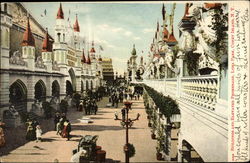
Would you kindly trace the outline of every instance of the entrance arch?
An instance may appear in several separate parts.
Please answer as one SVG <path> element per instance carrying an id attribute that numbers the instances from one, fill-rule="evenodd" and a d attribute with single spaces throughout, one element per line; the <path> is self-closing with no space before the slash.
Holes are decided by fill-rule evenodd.
<path id="1" fill-rule="evenodd" d="M 52 96 L 55 97 L 59 97 L 60 95 L 60 86 L 57 80 L 56 80 L 52 82 Z"/>
<path id="2" fill-rule="evenodd" d="M 81 81 L 81 94 L 84 90 L 84 84 L 82 80 Z"/>
<path id="3" fill-rule="evenodd" d="M 39 80 L 35 85 L 35 99 L 41 101 L 45 101 L 46 99 L 46 87 L 43 81 L 41 80 Z"/>
<path id="4" fill-rule="evenodd" d="M 93 81 L 91 79 L 90 85 L 90 89 L 93 90 Z"/>
<path id="5" fill-rule="evenodd" d="M 86 82 L 86 90 L 89 90 L 89 83 L 87 79 Z"/>
<path id="6" fill-rule="evenodd" d="M 70 67 L 69 72 L 68 70 L 71 80 L 71 81 L 73 92 L 76 92 L 76 78 L 75 73 L 72 67 L 71 69 Z"/>
<path id="7" fill-rule="evenodd" d="M 185 162 L 199 162 L 203 163 L 204 162 L 202 158 L 201 157 L 192 146 L 190 143 L 185 140 L 182 140 L 182 160 L 180 161 Z"/>
<path id="8" fill-rule="evenodd" d="M 72 95 L 73 93 L 73 87 L 70 81 L 68 80 L 66 80 L 66 95 Z"/>
<path id="9" fill-rule="evenodd" d="M 19 79 L 17 80 L 10 86 L 9 90 L 10 94 L 9 93 L 10 101 L 11 105 L 15 105 L 14 106 L 17 111 L 27 111 L 27 88 L 25 84 Z"/>

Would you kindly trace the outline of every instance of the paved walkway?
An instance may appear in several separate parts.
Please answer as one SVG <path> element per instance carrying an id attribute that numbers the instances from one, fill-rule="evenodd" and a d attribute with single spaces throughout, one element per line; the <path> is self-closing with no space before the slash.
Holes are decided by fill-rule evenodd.
<path id="1" fill-rule="evenodd" d="M 44 141 L 36 143 L 37 142 L 29 142 L 17 148 L 9 153 L 8 155 L 2 156 L 1 161 L 6 162 L 52 162 L 57 159 L 61 162 L 69 162 L 72 155 L 72 150 L 76 148 L 81 135 L 99 135 L 99 137 L 96 144 L 102 146 L 102 149 L 106 151 L 106 158 L 111 160 L 120 161 L 124 162 L 124 157 L 123 146 L 125 143 L 125 129 L 121 127 L 120 122 L 114 120 L 114 115 L 115 111 L 120 112 L 120 108 L 123 106 L 120 104 L 119 108 L 106 108 L 105 106 L 108 101 L 106 97 L 100 102 L 98 103 L 99 109 L 97 115 L 86 116 L 91 118 L 94 122 L 89 124 L 84 124 L 77 120 L 83 116 L 82 112 L 77 112 L 73 110 L 69 112 L 68 117 L 72 124 L 72 130 L 71 134 L 73 135 L 72 139 L 69 142 L 57 135 L 55 131 L 49 131 L 42 135 Z M 135 118 L 137 113 L 141 114 L 139 121 L 135 121 L 133 127 L 129 131 L 129 142 L 135 146 L 136 152 L 135 156 L 129 159 L 132 162 L 156 162 L 156 140 L 152 140 L 150 134 L 151 134 L 150 130 L 147 126 L 147 122 L 145 110 L 143 106 L 143 101 L 141 100 L 139 101 L 133 101 L 132 110 L 129 115 L 131 118 Z M 120 113 L 118 117 L 121 117 Z"/>

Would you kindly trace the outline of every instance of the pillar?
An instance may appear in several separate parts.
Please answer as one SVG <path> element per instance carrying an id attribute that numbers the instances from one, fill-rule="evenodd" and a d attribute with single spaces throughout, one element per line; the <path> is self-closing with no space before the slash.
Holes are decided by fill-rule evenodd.
<path id="1" fill-rule="evenodd" d="M 34 84 L 35 80 L 35 77 L 33 76 L 29 76 L 27 79 L 27 112 L 29 112 L 32 108 L 33 103 L 34 105 L 35 98 L 34 100 L 35 94 L 35 82 Z"/>

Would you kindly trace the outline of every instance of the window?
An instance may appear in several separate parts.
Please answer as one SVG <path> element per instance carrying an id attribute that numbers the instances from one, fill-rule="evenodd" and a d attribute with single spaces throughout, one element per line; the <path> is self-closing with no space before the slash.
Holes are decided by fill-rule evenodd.
<path id="1" fill-rule="evenodd" d="M 57 33 L 58 38 L 58 42 L 60 42 L 60 37 L 61 33 Z"/>

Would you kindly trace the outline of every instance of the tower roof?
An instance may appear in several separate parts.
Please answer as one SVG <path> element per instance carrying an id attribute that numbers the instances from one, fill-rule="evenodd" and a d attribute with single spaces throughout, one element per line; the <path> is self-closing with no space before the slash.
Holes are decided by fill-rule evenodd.
<path id="1" fill-rule="evenodd" d="M 76 14 L 76 20 L 74 26 L 74 31 L 76 32 L 80 32 L 80 28 L 78 22 L 78 18 Z"/>
<path id="2" fill-rule="evenodd" d="M 57 19 L 64 19 L 64 13 L 63 12 L 61 3 L 60 2 L 60 6 L 57 13 Z"/>
<path id="3" fill-rule="evenodd" d="M 44 41 L 43 39 L 42 52 L 52 52 L 52 47 L 50 43 L 48 34 L 48 30 L 46 28 L 46 33 Z"/>
<path id="4" fill-rule="evenodd" d="M 133 49 L 131 53 L 132 55 L 136 55 L 135 43 L 133 46 Z"/>
<path id="5" fill-rule="evenodd" d="M 91 47 L 90 53 L 95 53 L 96 52 L 94 48 L 94 41 L 92 41 L 92 49 Z"/>
<path id="6" fill-rule="evenodd" d="M 169 35 L 169 33 L 166 27 L 164 25 L 163 29 L 163 33 L 162 31 L 163 35 L 163 41 L 165 41 L 165 43 L 168 39 Z"/>
<path id="7" fill-rule="evenodd" d="M 157 32 L 159 32 L 159 22 L 157 20 Z"/>
<path id="8" fill-rule="evenodd" d="M 188 17 L 189 13 L 188 14 L 189 7 L 189 3 L 186 3 L 185 7 L 185 11 L 184 15 L 182 19 L 186 19 L 184 20 L 191 19 Z"/>
<path id="9" fill-rule="evenodd" d="M 35 46 L 35 41 L 33 35 L 31 31 L 29 19 L 29 16 L 27 20 L 27 24 L 26 31 L 24 33 L 23 37 L 22 46 Z"/>
<path id="10" fill-rule="evenodd" d="M 163 2 L 162 10 L 162 14 L 163 20 L 165 20 L 165 16 L 166 12 L 165 7 Z"/>
<path id="11" fill-rule="evenodd" d="M 86 63 L 86 57 L 85 59 L 84 48 L 83 51 L 81 62 L 84 63 Z"/>
<path id="12" fill-rule="evenodd" d="M 207 9 L 214 9 L 219 8 L 223 5 L 220 3 L 204 3 L 204 7 Z"/>
<path id="13" fill-rule="evenodd" d="M 86 61 L 87 64 L 91 64 L 90 56 L 88 52 L 88 57 Z"/>
<path id="14" fill-rule="evenodd" d="M 170 34 L 168 39 L 167 42 L 168 43 L 177 43 L 177 41 L 174 35 L 174 31 L 173 24 L 172 25 L 172 30 L 171 34 Z"/>

